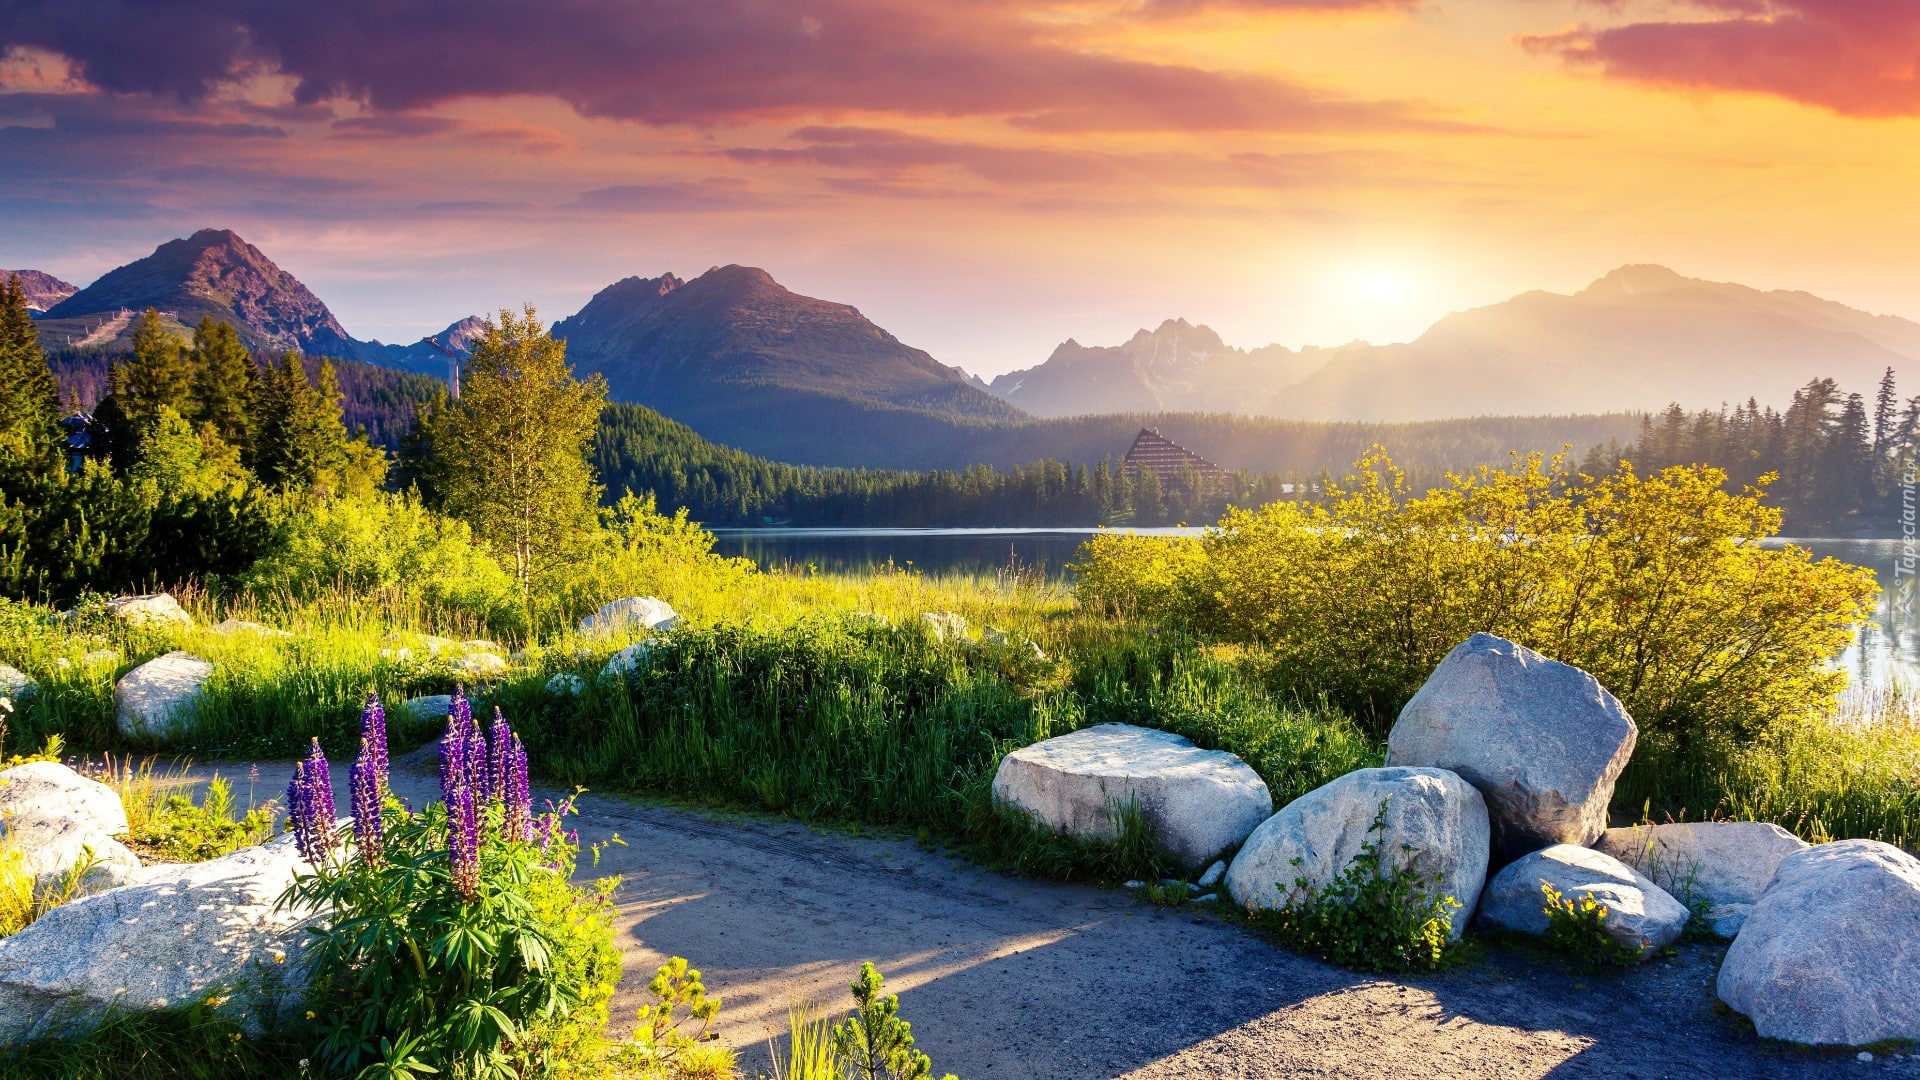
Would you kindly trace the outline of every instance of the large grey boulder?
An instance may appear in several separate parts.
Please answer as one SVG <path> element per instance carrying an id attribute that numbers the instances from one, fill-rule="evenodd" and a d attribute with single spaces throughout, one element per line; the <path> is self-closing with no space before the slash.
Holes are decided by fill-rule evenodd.
<path id="1" fill-rule="evenodd" d="M 37 887 L 46 888 L 89 858 L 94 865 L 78 885 L 84 893 L 114 887 L 133 879 L 141 869 L 140 859 L 117 838 L 127 833 L 129 825 L 121 799 L 112 789 L 56 762 L 31 762 L 0 771 L 0 834 L 8 846 L 20 851 Z"/>
<path id="2" fill-rule="evenodd" d="M 192 709 L 198 702 L 213 671 L 213 664 L 186 652 L 176 650 L 155 658 L 135 668 L 122 677 L 115 688 L 116 722 L 121 733 L 131 738 L 152 741 L 164 741 L 183 732 Z"/>
<path id="3" fill-rule="evenodd" d="M 1782 859 L 1810 845 L 1772 822 L 1709 822 L 1638 826 L 1609 830 L 1594 847 L 1639 870 L 1684 904 L 1705 906 L 1705 919 L 1722 937 L 1733 937 L 1770 883 Z"/>
<path id="4" fill-rule="evenodd" d="M 0 663 L 0 698 L 23 698 L 38 688 L 36 681 L 21 671 L 7 664 Z"/>
<path id="5" fill-rule="evenodd" d="M 1643 957 L 1675 941 L 1684 930 L 1692 912 L 1648 878 L 1613 857 L 1590 848 L 1562 844 L 1532 852 L 1502 869 L 1488 885 L 1481 900 L 1480 917 L 1484 925 L 1534 935 L 1544 934 L 1549 924 L 1542 884 L 1551 884 L 1564 898 L 1577 901 L 1588 894 L 1607 908 L 1606 930 L 1618 942 L 1639 950 Z"/>
<path id="6" fill-rule="evenodd" d="M 583 618 L 578 625 L 580 634 L 592 636 L 610 635 L 628 631 L 664 632 L 681 624 L 683 620 L 668 603 L 653 597 L 626 597 L 609 602 L 593 614 Z"/>
<path id="7" fill-rule="evenodd" d="M 304 865 L 288 836 L 265 845 L 244 849 L 212 861 L 153 869 L 138 883 L 102 892 L 57 907 L 17 934 L 0 940 L 0 1047 L 44 1037 L 81 1035 L 117 1012 L 183 1006 L 217 996 L 225 999 L 215 1010 L 255 1035 L 298 1006 L 308 976 L 309 912 L 275 910 L 276 901 Z"/>
<path id="8" fill-rule="evenodd" d="M 1361 854 L 1361 846 L 1374 841 L 1393 868 L 1411 865 L 1427 882 L 1428 896 L 1450 896 L 1462 905 L 1451 913 L 1451 935 L 1457 940 L 1467 925 L 1486 879 L 1490 840 L 1488 811 L 1481 794 L 1455 774 L 1440 769 L 1391 767 L 1356 770 L 1299 797 L 1256 828 L 1239 850 L 1224 878 L 1227 891 L 1238 904 L 1249 909 L 1283 908 L 1301 899 L 1295 883 L 1303 877 L 1313 891 L 1324 889 Z"/>
<path id="9" fill-rule="evenodd" d="M 1489 805 L 1496 861 L 1505 861 L 1552 844 L 1590 845 L 1604 833 L 1612 788 L 1634 749 L 1638 728 L 1620 703 L 1589 674 L 1501 638 L 1477 633 L 1449 653 L 1402 711 L 1388 738 L 1387 764 L 1449 769 L 1479 789 Z"/>
<path id="10" fill-rule="evenodd" d="M 1815 846 L 1782 858 L 1773 879 L 1726 954 L 1717 981 L 1718 997 L 1750 1018 L 1761 1036 L 1808 1044 L 1859 1045 L 1894 1039 L 1920 1039 L 1920 860 L 1888 844 L 1869 840 L 1849 840 Z"/>
<path id="11" fill-rule="evenodd" d="M 194 620 L 169 593 L 159 593 L 134 596 L 120 596 L 107 601 L 106 608 L 108 614 L 129 626 L 160 628 L 192 628 Z"/>
<path id="12" fill-rule="evenodd" d="M 1245 839 L 1272 811 L 1271 796 L 1262 778 L 1240 758 L 1222 751 L 1202 750 L 1176 734 L 1124 724 L 1101 724 L 1010 752 L 1001 762 L 991 787 L 994 800 L 1048 829 L 1088 841 L 1106 841 L 1119 837 L 1119 809 L 1136 806 L 1154 846 L 1190 870 L 1202 867 Z"/>

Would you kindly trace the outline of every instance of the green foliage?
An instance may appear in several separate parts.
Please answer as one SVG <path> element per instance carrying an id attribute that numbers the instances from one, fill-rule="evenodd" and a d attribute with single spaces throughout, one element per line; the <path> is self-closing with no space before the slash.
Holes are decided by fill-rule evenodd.
<path id="1" fill-rule="evenodd" d="M 480 853 L 480 883 L 476 899 L 465 903 L 454 886 L 446 856 L 448 823 L 444 803 L 415 814 L 388 800 L 384 859 L 374 864 L 358 858 L 301 876 L 282 899 L 282 904 L 329 906 L 339 914 L 315 933 L 316 976 L 309 997 L 320 1040 L 313 1057 L 325 1073 L 350 1077 L 448 1076 L 465 1080 L 511 1080 L 561 1069 L 568 1055 L 605 1056 L 597 1038 L 620 969 L 607 900 L 614 881 L 583 890 L 569 885 L 575 853 L 555 825 L 543 846 L 502 835 L 499 805 L 490 806 Z"/>
<path id="2" fill-rule="evenodd" d="M 286 1038 L 248 1039 L 236 1024 L 202 1002 L 188 1007 L 149 1011 L 129 1011 L 111 1015 L 102 1027 L 75 1039 L 45 1039 L 0 1050 L 0 1080 L 288 1080 L 304 1074 L 298 1063 L 306 1049 Z"/>
<path id="3" fill-rule="evenodd" d="M 266 842 L 274 833 L 274 814 L 271 805 L 242 810 L 233 802 L 230 782 L 222 778 L 214 778 L 201 802 L 196 805 L 190 794 L 168 794 L 137 823 L 130 823 L 127 845 L 144 857 L 173 862 L 195 862 L 216 858 L 239 849 Z"/>
<path id="4" fill-rule="evenodd" d="M 184 416 L 194 413 L 192 370 L 179 340 L 163 323 L 157 311 L 149 308 L 140 315 L 132 335 L 133 356 L 113 369 L 113 392 L 120 409 L 130 423 L 137 439 L 158 418 L 163 407 L 172 409 L 175 414 Z"/>
<path id="5" fill-rule="evenodd" d="M 1451 945 L 1451 913 L 1463 906 L 1457 898 L 1434 892 L 1439 879 L 1418 872 L 1411 847 L 1394 856 L 1382 850 L 1382 841 L 1372 836 L 1385 830 L 1387 804 L 1384 799 L 1357 856 L 1330 883 L 1318 890 L 1302 875 L 1287 889 L 1287 906 L 1258 912 L 1255 918 L 1286 946 L 1344 967 L 1370 971 L 1395 972 L 1432 970 L 1446 963 Z"/>
<path id="6" fill-rule="evenodd" d="M 430 476 L 447 512 L 465 521 L 507 561 L 523 592 L 529 592 L 536 578 L 556 570 L 577 556 L 591 532 L 599 488 L 583 455 L 605 401 L 605 382 L 598 375 L 584 382 L 575 379 L 565 359 L 565 344 L 549 335 L 529 305 L 521 317 L 503 309 L 485 337 L 475 343 L 468 360 L 459 401 L 446 403 L 445 411 L 432 418 L 426 439 L 431 448 Z"/>
<path id="7" fill-rule="evenodd" d="M 775 1080 L 843 1080 L 840 1060 L 835 1048 L 834 1026 L 830 1018 L 822 1014 L 816 1003 L 793 999 L 788 1008 L 789 1033 L 784 1069 L 777 1055 L 774 1061 Z"/>
<path id="8" fill-rule="evenodd" d="M 1644 957 L 1639 947 L 1622 942 L 1609 932 L 1607 921 L 1609 909 L 1589 892 L 1577 897 L 1567 897 L 1543 879 L 1541 886 L 1548 923 L 1542 939 L 1548 947 L 1589 970 L 1610 966 L 1622 967 L 1637 965 Z"/>
<path id="9" fill-rule="evenodd" d="M 213 435 L 244 457 L 251 457 L 255 421 L 251 413 L 251 404 L 258 392 L 259 370 L 231 324 L 204 317 L 195 331 L 191 354 L 194 369 L 193 382 L 196 409 L 191 419 L 196 423 L 211 429 Z"/>
<path id="10" fill-rule="evenodd" d="M 496 632 L 524 629 L 524 611 L 514 580 L 474 541 L 466 524 L 434 514 L 411 495 L 379 493 L 363 498 L 343 498 L 305 503 L 287 519 L 277 547 L 252 565 L 237 584 L 260 599 L 306 600 L 330 590 L 395 596 L 465 616 Z"/>
<path id="11" fill-rule="evenodd" d="M 1149 541 L 1096 537 L 1079 564 L 1082 597 L 1186 624 L 1216 638 L 1251 643 L 1271 652 L 1276 679 L 1303 694 L 1322 692 L 1369 717 L 1390 719 L 1448 650 L 1478 630 L 1499 634 L 1591 672 L 1627 706 L 1645 732 L 1691 745 L 1740 740 L 1827 707 L 1846 676 L 1826 662 L 1841 649 L 1875 590 L 1870 573 L 1831 560 L 1813 561 L 1804 549 L 1762 550 L 1756 542 L 1777 532 L 1780 518 L 1752 493 L 1728 493 L 1717 470 L 1676 468 L 1645 478 L 1625 470 L 1601 478 L 1575 477 L 1535 456 L 1504 470 L 1483 469 L 1424 495 L 1412 495 L 1403 475 L 1378 453 L 1360 462 L 1356 478 L 1330 489 L 1326 505 L 1283 504 L 1231 513 L 1203 539 L 1156 548 Z"/>
<path id="12" fill-rule="evenodd" d="M 707 998 L 699 970 L 690 968 L 686 959 L 674 956 L 658 970 L 646 990 L 655 1000 L 637 1009 L 638 1024 L 628 1045 L 622 1047 L 621 1059 L 643 1077 L 664 1080 L 717 1080 L 734 1075 L 734 1054 L 717 1043 L 718 1034 L 709 1030 L 723 1003 L 717 998 Z M 686 1022 L 698 1023 L 698 1029 L 689 1033 L 680 1026 Z"/>
<path id="13" fill-rule="evenodd" d="M 56 384 L 38 342 L 37 331 L 28 310 L 24 290 L 15 276 L 9 275 L 0 286 L 0 459 L 44 460 L 54 453 L 59 441 L 59 402 Z"/>
<path id="14" fill-rule="evenodd" d="M 856 1008 L 833 1033 L 835 1051 L 844 1064 L 848 1080 L 926 1080 L 933 1072 L 929 1056 L 915 1049 L 910 1023 L 899 1017 L 899 999 L 897 995 L 882 995 L 884 979 L 871 962 L 863 962 L 860 972 L 849 986 Z M 954 1080 L 950 1073 L 945 1080 Z"/>
<path id="15" fill-rule="evenodd" d="M 336 372 L 330 360 L 319 361 L 317 387 L 309 378 L 304 357 L 290 351 L 276 364 L 269 364 L 254 392 L 252 406 L 252 465 L 263 484 L 323 492 L 368 495 L 385 480 L 385 454 L 349 437 L 342 421 L 342 407 Z"/>

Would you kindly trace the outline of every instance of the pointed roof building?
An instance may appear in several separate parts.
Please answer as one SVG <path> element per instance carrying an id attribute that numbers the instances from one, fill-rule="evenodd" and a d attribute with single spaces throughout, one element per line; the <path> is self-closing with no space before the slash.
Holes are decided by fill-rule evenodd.
<path id="1" fill-rule="evenodd" d="M 1142 429 L 1124 456 L 1123 463 L 1128 468 L 1152 470 L 1164 484 L 1186 471 L 1205 476 L 1218 476 L 1223 472 L 1222 468 L 1164 437 L 1155 429 Z"/>

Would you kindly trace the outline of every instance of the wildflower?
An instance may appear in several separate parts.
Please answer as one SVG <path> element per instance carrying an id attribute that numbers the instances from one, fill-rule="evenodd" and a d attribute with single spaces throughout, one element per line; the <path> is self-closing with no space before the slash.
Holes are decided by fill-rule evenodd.
<path id="1" fill-rule="evenodd" d="M 462 774 L 448 798 L 448 839 L 451 874 L 455 888 L 463 902 L 472 902 L 477 896 L 479 881 L 479 808 L 474 785 Z"/>
<path id="2" fill-rule="evenodd" d="M 349 770 L 350 794 L 355 842 L 361 859 L 371 865 L 379 863 L 383 854 L 384 838 L 382 811 L 384 779 L 374 757 L 374 748 L 368 740 L 363 739 L 358 757 Z"/>
<path id="3" fill-rule="evenodd" d="M 524 844 L 532 838 L 532 812 L 527 753 L 518 735 L 510 733 L 510 744 L 506 753 L 504 804 L 506 835 L 513 840 Z"/>
<path id="4" fill-rule="evenodd" d="M 294 775 L 288 790 L 288 807 L 297 847 L 303 859 L 312 865 L 320 865 L 331 852 L 334 806 L 328 763 L 315 737 L 308 756 L 296 763 Z"/>
<path id="5" fill-rule="evenodd" d="M 390 790 L 388 782 L 389 768 L 388 744 L 384 710 L 376 693 L 369 692 L 361 717 L 361 738 L 369 749 L 372 765 L 377 778 L 379 801 L 383 803 Z"/>
<path id="6" fill-rule="evenodd" d="M 509 726 L 500 709 L 495 707 L 493 720 L 488 735 L 488 744 L 486 779 L 486 794 L 488 798 L 504 802 L 506 798 L 506 786 L 507 758 L 511 733 Z"/>

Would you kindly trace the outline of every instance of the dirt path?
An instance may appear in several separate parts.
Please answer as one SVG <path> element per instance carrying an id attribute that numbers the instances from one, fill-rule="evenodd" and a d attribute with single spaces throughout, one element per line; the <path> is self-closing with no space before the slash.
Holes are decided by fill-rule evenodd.
<path id="1" fill-rule="evenodd" d="M 1920 1077 L 1920 1057 L 1860 1064 L 1849 1054 L 1815 1053 L 1764 1043 L 1716 1005 L 1710 986 L 1722 949 L 1695 946 L 1626 974 L 1586 977 L 1544 970 L 1497 951 L 1457 972 L 1402 981 L 1353 974 L 1285 952 L 1216 917 L 1148 906 L 1123 893 L 995 875 L 907 842 L 823 833 L 787 821 L 708 815 L 609 797 L 587 796 L 578 823 L 587 843 L 617 832 L 627 845 L 608 849 L 599 872 L 621 875 L 619 934 L 628 964 L 613 1018 L 629 1025 L 651 971 L 669 954 L 689 957 L 724 1004 L 720 1030 L 749 1070 L 765 1066 L 768 1035 L 784 1030 L 786 1002 L 796 992 L 841 1008 L 860 960 L 875 960 L 937 1068 L 971 1080 L 1054 1080 L 1318 1077 L 1419 1078 L 1808 1078 L 1840 1075 Z M 394 788 L 417 805 L 438 797 L 433 778 L 395 771 Z M 261 763 L 260 797 L 283 787 L 289 765 Z M 248 765 L 197 766 L 194 775 L 227 774 L 244 796 Z"/>

